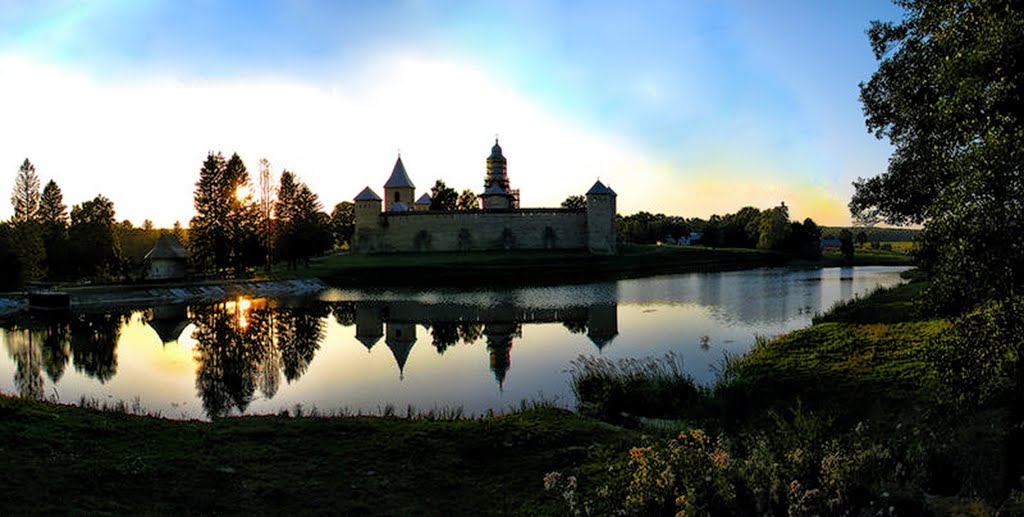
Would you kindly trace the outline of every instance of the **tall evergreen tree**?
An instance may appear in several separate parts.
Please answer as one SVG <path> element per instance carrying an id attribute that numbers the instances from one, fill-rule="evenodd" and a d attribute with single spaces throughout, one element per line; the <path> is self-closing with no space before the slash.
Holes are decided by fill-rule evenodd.
<path id="1" fill-rule="evenodd" d="M 26 158 L 17 173 L 11 199 L 14 212 L 12 222 L 17 223 L 34 220 L 39 209 L 40 197 L 40 183 L 33 164 Z"/>
<path id="2" fill-rule="evenodd" d="M 68 237 L 67 233 L 69 220 L 67 208 L 63 201 L 62 193 L 59 186 L 51 179 L 45 186 L 42 193 L 37 218 L 41 224 L 42 237 L 46 256 L 44 262 L 48 276 L 52 279 L 66 278 L 69 273 Z"/>
<path id="3" fill-rule="evenodd" d="M 225 173 L 226 161 L 221 153 L 210 152 L 203 164 L 194 194 L 194 207 L 197 214 L 190 220 L 189 245 L 193 258 L 199 268 L 216 271 L 228 265 L 229 236 L 226 224 L 229 210 L 227 199 L 235 195 L 229 185 Z"/>
<path id="4" fill-rule="evenodd" d="M 226 223 L 229 242 L 229 264 L 233 269 L 236 276 L 242 276 L 246 268 L 261 263 L 263 255 L 260 234 L 259 209 L 253 199 L 250 179 L 246 167 L 236 152 L 226 163 L 224 171 L 230 195 L 227 200 L 227 215 Z"/>

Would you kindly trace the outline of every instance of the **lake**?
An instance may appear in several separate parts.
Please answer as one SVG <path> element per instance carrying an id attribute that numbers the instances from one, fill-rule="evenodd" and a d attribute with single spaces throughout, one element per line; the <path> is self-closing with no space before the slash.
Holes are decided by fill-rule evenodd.
<path id="1" fill-rule="evenodd" d="M 826 311 L 835 303 L 901 282 L 899 273 L 908 268 L 879 266 L 806 270 L 775 268 L 730 272 L 683 274 L 578 285 L 500 289 L 332 289 L 306 299 L 237 299 L 218 304 L 157 306 L 143 309 L 86 311 L 60 316 L 24 312 L 0 320 L 0 334 L 6 354 L 0 354 L 0 392 L 76 403 L 84 398 L 102 405 L 120 402 L 171 418 L 198 419 L 241 414 L 265 414 L 301 408 L 322 413 L 382 413 L 392 406 L 401 415 L 411 406 L 418 411 L 461 409 L 467 415 L 506 411 L 524 400 L 544 400 L 572 408 L 575 402 L 565 372 L 579 355 L 600 355 L 611 359 L 675 354 L 698 383 L 712 383 L 725 354 L 741 354 L 754 344 L 756 336 L 773 336 L 809 325 L 814 314 Z"/>

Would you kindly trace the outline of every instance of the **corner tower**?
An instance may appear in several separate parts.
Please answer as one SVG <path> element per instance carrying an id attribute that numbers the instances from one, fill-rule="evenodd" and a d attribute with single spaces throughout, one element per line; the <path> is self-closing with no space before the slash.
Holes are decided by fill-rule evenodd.
<path id="1" fill-rule="evenodd" d="M 385 211 L 393 211 L 396 207 L 396 203 L 401 203 L 398 208 L 410 209 L 414 204 L 414 197 L 415 186 L 411 181 L 407 173 L 403 163 L 399 154 L 391 174 L 384 186 L 384 207 Z"/>
<path id="2" fill-rule="evenodd" d="M 587 228 L 587 245 L 590 252 L 597 254 L 617 254 L 617 240 L 615 228 L 616 206 L 616 200 L 617 194 L 598 180 L 586 194 Z"/>

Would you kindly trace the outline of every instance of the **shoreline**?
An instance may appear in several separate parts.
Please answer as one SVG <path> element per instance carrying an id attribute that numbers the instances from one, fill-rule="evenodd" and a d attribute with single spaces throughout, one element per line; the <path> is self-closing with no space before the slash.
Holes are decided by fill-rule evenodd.
<path id="1" fill-rule="evenodd" d="M 276 270 L 267 277 L 233 280 L 132 285 L 117 284 L 76 286 L 59 289 L 71 295 L 70 310 L 108 307 L 209 302 L 221 301 L 240 296 L 253 297 L 307 296 L 332 287 L 370 288 L 399 286 L 429 288 L 443 286 L 456 288 L 563 285 L 640 278 L 674 274 L 723 272 L 776 267 L 811 269 L 845 266 L 842 261 L 828 256 L 816 261 L 796 260 L 777 253 L 743 249 L 718 249 L 683 247 L 628 246 L 618 255 L 593 255 L 583 252 L 538 251 L 510 253 L 503 252 L 464 254 L 436 253 L 424 254 L 360 255 L 338 254 L 317 259 L 308 266 L 292 270 Z M 852 266 L 911 266 L 910 258 L 898 256 L 856 256 Z M 28 310 L 27 293 L 0 293 L 0 316 Z"/>

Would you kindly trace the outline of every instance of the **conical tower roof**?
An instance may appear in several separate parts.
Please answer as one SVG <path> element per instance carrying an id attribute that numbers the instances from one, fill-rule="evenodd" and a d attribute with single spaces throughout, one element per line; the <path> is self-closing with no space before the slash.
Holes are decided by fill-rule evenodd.
<path id="1" fill-rule="evenodd" d="M 599 180 L 591 187 L 591 189 L 585 194 L 590 195 L 607 195 L 616 196 L 617 194 L 610 188 L 606 186 Z"/>
<path id="2" fill-rule="evenodd" d="M 408 175 L 400 156 L 397 159 L 391 175 L 383 187 L 387 188 L 415 188 L 415 187 Z"/>
<path id="3" fill-rule="evenodd" d="M 354 201 L 381 201 L 382 199 L 367 185 L 354 199 Z"/>
<path id="4" fill-rule="evenodd" d="M 162 259 L 187 259 L 189 255 L 188 251 L 183 247 L 173 235 L 169 234 L 162 234 L 153 247 L 144 258 L 145 260 Z"/>

